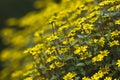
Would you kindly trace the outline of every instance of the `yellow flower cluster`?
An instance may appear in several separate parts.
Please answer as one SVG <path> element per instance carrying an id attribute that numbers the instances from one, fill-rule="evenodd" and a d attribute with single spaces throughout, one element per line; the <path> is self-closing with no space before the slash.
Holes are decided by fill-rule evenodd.
<path id="1" fill-rule="evenodd" d="M 50 63 L 49 70 L 51 70 L 57 68 L 58 68 L 62 67 L 66 64 L 62 62 L 55 62 L 51 64 Z"/>
<path id="2" fill-rule="evenodd" d="M 106 66 L 101 68 L 100 69 L 97 73 L 93 74 L 90 78 L 88 77 L 83 77 L 82 80 L 99 80 L 104 77 L 104 75 L 108 74 L 109 70 L 109 67 Z"/>
<path id="3" fill-rule="evenodd" d="M 92 76 L 91 77 L 92 80 L 98 80 L 104 76 L 106 73 L 107 75 L 109 71 L 109 67 L 106 66 L 106 67 L 101 68 L 99 71 Z"/>
<path id="4" fill-rule="evenodd" d="M 108 55 L 109 53 L 109 51 L 107 50 L 103 50 L 105 51 L 101 51 L 99 52 L 101 53 L 96 56 L 92 58 L 92 62 L 94 63 L 100 61 L 102 61 L 104 57 Z"/>
<path id="5" fill-rule="evenodd" d="M 75 49 L 74 54 L 80 54 L 78 55 L 82 54 L 87 51 L 88 46 L 84 45 L 84 46 L 77 47 L 76 45 L 76 51 Z"/>

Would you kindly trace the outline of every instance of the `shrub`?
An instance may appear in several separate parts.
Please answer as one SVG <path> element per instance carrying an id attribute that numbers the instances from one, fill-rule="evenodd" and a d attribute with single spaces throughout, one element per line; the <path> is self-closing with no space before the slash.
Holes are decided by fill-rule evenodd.
<path id="1" fill-rule="evenodd" d="M 14 39 L 7 42 L 10 43 L 14 46 L 14 50 L 13 50 L 17 55 L 21 53 L 25 48 L 29 48 L 24 51 L 24 54 L 21 55 L 15 58 L 12 54 L 11 57 L 4 58 L 5 54 L 4 51 L 2 55 L 4 60 L 9 60 L 12 56 L 13 61 L 11 62 L 14 62 L 14 57 L 16 61 L 14 66 L 10 64 L 8 65 L 14 67 L 14 72 L 9 73 L 13 75 L 11 79 L 32 80 L 101 80 L 99 79 L 108 80 L 119 80 L 120 78 L 120 37 L 120 14 L 119 16 L 120 8 L 120 1 L 118 0 L 100 0 L 96 1 L 92 0 L 83 0 L 85 1 L 78 0 L 72 1 L 74 0 L 64 0 L 59 4 L 57 4 L 51 1 L 44 10 L 37 13 L 33 13 L 29 14 L 22 18 L 17 21 L 18 26 L 19 25 L 22 30 L 16 33 L 12 28 L 8 29 L 8 32 L 12 34 L 12 33 L 15 35 L 8 35 Z M 8 50 L 8 54 L 12 52 L 12 50 Z M 3 70 L 4 75 L 6 72 L 6 70 Z M 22 64 L 22 66 L 18 68 L 19 65 Z M 3 29 L 3 33 L 5 32 Z"/>

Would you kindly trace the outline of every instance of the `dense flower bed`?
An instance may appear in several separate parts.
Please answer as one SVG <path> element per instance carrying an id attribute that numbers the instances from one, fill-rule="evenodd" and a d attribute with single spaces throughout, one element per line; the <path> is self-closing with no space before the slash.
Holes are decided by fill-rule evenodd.
<path id="1" fill-rule="evenodd" d="M 3 40 L 7 45 L 11 46 L 3 50 L 1 54 L 1 59 L 5 64 L 6 67 L 1 71 L 2 79 L 10 78 L 12 80 L 102 80 L 119 80 L 120 78 L 120 21 L 120 0 L 67 0 L 63 0 L 58 4 L 51 0 L 47 4 L 45 1 L 41 8 L 45 8 L 39 12 L 32 12 L 21 18 L 17 20 L 13 18 L 8 20 L 7 22 L 10 27 L 5 29 L 1 30 Z M 36 3 L 36 7 L 39 8 L 38 4 L 42 2 Z"/>

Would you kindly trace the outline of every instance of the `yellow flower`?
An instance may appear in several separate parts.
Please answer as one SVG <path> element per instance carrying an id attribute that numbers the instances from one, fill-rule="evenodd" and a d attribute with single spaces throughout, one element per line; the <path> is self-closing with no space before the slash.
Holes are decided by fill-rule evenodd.
<path id="1" fill-rule="evenodd" d="M 83 46 L 77 47 L 76 46 L 76 50 L 73 52 L 76 54 L 81 54 L 87 51 L 88 46 L 86 45 Z"/>
<path id="2" fill-rule="evenodd" d="M 99 54 L 98 55 L 92 58 L 92 62 L 94 63 L 100 61 L 102 61 L 104 57 L 103 55 Z"/>
<path id="3" fill-rule="evenodd" d="M 81 46 L 82 53 L 83 52 L 87 51 L 88 46 L 84 45 L 85 46 Z"/>
<path id="4" fill-rule="evenodd" d="M 28 77 L 23 80 L 33 80 L 33 77 Z"/>
<path id="5" fill-rule="evenodd" d="M 51 64 L 49 67 L 50 70 L 55 69 L 55 64 Z"/>
<path id="6" fill-rule="evenodd" d="M 92 58 L 92 62 L 95 63 L 95 62 L 102 61 L 104 57 L 108 55 L 109 51 L 107 50 L 103 50 L 105 51 L 101 51 L 99 52 L 101 53 L 96 56 Z"/>
<path id="7" fill-rule="evenodd" d="M 100 45 L 103 47 L 105 42 L 105 38 L 103 37 L 101 37 L 99 41 Z"/>
<path id="8" fill-rule="evenodd" d="M 82 30 L 86 33 L 90 33 L 93 29 L 93 24 L 88 24 L 82 23 L 83 27 Z"/>
<path id="9" fill-rule="evenodd" d="M 62 78 L 65 80 L 75 80 L 73 79 L 77 74 L 75 72 L 69 72 Z"/>
<path id="10" fill-rule="evenodd" d="M 83 77 L 82 80 L 92 80 L 88 77 Z"/>
<path id="11" fill-rule="evenodd" d="M 114 41 L 108 43 L 109 46 L 111 47 L 116 45 L 120 45 L 118 40 L 114 40 Z"/>
<path id="12" fill-rule="evenodd" d="M 116 66 L 117 64 L 119 68 L 120 66 L 120 60 L 117 60 Z"/>
<path id="13" fill-rule="evenodd" d="M 98 39 L 94 39 L 93 42 L 93 43 L 97 43 Z"/>
<path id="14" fill-rule="evenodd" d="M 92 39 L 88 42 L 91 44 L 94 44 L 98 42 L 98 39 Z"/>
<path id="15" fill-rule="evenodd" d="M 58 36 L 51 36 L 47 38 L 47 41 L 52 41 L 58 39 Z"/>
<path id="16" fill-rule="evenodd" d="M 77 49 L 76 47 L 76 51 L 75 49 L 74 54 L 80 54 L 81 49 L 80 48 L 79 46 Z"/>
<path id="17" fill-rule="evenodd" d="M 102 77 L 103 77 L 104 74 L 102 73 L 95 73 L 91 78 L 91 80 L 98 80 Z"/>
<path id="18" fill-rule="evenodd" d="M 104 74 L 108 74 L 108 73 L 110 69 L 108 66 L 104 66 L 106 67 L 101 67 L 99 71 L 100 72 L 102 72 Z"/>
<path id="19" fill-rule="evenodd" d="M 23 73 L 23 72 L 19 70 L 20 71 L 16 71 L 12 73 L 12 77 L 15 78 L 13 77 L 18 77 L 22 75 Z"/>
<path id="20" fill-rule="evenodd" d="M 115 23 L 116 24 L 120 25 L 120 20 L 116 20 Z"/>
<path id="21" fill-rule="evenodd" d="M 64 44 L 68 44 L 67 40 L 66 40 L 62 42 Z"/>
<path id="22" fill-rule="evenodd" d="M 119 34 L 120 36 L 120 31 L 116 30 L 112 32 L 111 31 L 111 36 L 113 39 L 117 37 L 120 37 Z"/>
<path id="23" fill-rule="evenodd" d="M 103 80 L 112 80 L 112 77 L 105 77 L 105 79 Z"/>
<path id="24" fill-rule="evenodd" d="M 62 47 L 59 51 L 60 54 L 62 54 L 68 51 L 70 49 L 67 47 L 63 48 Z"/>
<path id="25" fill-rule="evenodd" d="M 72 38 L 69 38 L 69 42 L 71 42 L 75 41 L 74 37 L 70 37 Z"/>
<path id="26" fill-rule="evenodd" d="M 68 26 L 70 25 L 63 25 L 65 26 L 61 26 L 58 30 L 58 31 L 62 31 L 70 27 Z"/>
<path id="27" fill-rule="evenodd" d="M 90 53 L 86 52 L 84 54 L 80 55 L 80 60 L 84 60 L 88 58 L 92 57 L 92 55 Z"/>
<path id="28" fill-rule="evenodd" d="M 57 68 L 58 66 L 58 68 L 64 66 L 64 63 L 62 62 L 57 62 L 56 60 L 55 64 Z"/>
<path id="29" fill-rule="evenodd" d="M 45 51 L 49 54 L 51 54 L 56 51 L 54 46 L 49 48 Z"/>
<path id="30" fill-rule="evenodd" d="M 102 68 L 101 67 L 99 71 L 92 76 L 91 75 L 91 80 L 98 80 L 104 76 L 106 74 L 108 74 L 109 69 L 110 68 L 106 66 Z"/>
<path id="31" fill-rule="evenodd" d="M 101 6 L 102 7 L 111 3 L 114 3 L 116 1 L 114 0 L 106 0 L 101 2 L 100 1 L 99 6 Z"/>
<path id="32" fill-rule="evenodd" d="M 107 56 L 109 52 L 108 50 L 103 50 L 105 51 L 100 51 L 100 54 L 104 56 Z"/>
<path id="33" fill-rule="evenodd" d="M 47 63 L 48 63 L 58 58 L 56 57 L 58 56 L 52 56 L 47 59 Z"/>

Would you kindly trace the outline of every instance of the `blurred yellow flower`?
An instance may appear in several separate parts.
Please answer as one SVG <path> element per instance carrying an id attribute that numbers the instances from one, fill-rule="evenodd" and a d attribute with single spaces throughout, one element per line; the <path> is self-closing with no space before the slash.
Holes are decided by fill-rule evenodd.
<path id="1" fill-rule="evenodd" d="M 62 78 L 65 80 L 75 80 L 73 79 L 77 74 L 73 72 L 69 72 Z"/>
<path id="2" fill-rule="evenodd" d="M 120 60 L 117 60 L 116 66 L 117 65 L 119 68 L 120 66 Z"/>

